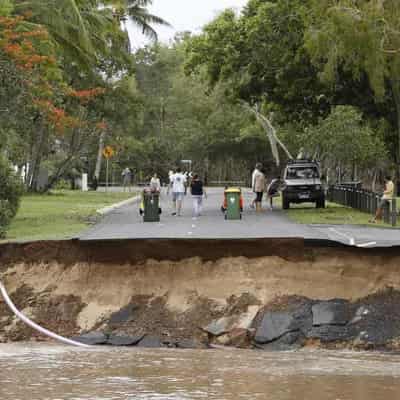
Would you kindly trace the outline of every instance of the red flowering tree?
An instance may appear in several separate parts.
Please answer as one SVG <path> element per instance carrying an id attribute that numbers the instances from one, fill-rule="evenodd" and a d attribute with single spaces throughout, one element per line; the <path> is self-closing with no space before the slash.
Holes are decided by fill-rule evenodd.
<path id="1" fill-rule="evenodd" d="M 57 54 L 46 30 L 41 27 L 30 29 L 23 17 L 0 17 L 0 78 L 1 82 L 0 97 L 0 117 L 2 125 L 15 132 L 24 149 L 21 153 L 29 167 L 26 181 L 27 189 L 36 190 L 39 171 L 42 161 L 56 154 L 57 161 L 48 187 L 52 186 L 78 157 L 88 139 L 99 131 L 95 124 L 99 122 L 90 106 L 94 99 L 102 95 L 106 89 L 100 88 L 93 88 L 76 90 L 65 83 L 62 71 L 57 61 Z"/>

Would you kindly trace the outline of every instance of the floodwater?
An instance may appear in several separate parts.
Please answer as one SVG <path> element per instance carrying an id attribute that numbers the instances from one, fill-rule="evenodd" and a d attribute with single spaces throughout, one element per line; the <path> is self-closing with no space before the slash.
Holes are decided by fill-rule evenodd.
<path id="1" fill-rule="evenodd" d="M 212 399 L 218 400 L 255 399 L 280 400 L 390 400 L 399 399 L 400 387 L 400 356 L 369 353 L 307 351 L 274 353 L 238 350 L 209 350 L 203 351 L 120 348 L 116 349 L 98 348 L 89 351 L 80 349 L 40 344 L 0 345 L 0 400 L 117 400 L 121 399 L 144 400 Z"/>

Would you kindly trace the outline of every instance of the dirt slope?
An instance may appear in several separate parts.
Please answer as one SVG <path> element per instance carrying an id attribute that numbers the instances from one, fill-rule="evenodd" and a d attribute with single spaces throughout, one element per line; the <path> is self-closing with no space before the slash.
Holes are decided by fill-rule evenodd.
<path id="1" fill-rule="evenodd" d="M 211 246 L 206 242 L 190 244 L 189 249 L 178 242 L 150 243 L 105 243 L 81 244 L 74 242 L 55 242 L 0 246 L 0 276 L 17 306 L 36 321 L 62 334 L 70 335 L 101 328 L 129 333 L 146 333 L 186 337 L 202 337 L 200 328 L 225 315 L 241 315 L 243 319 L 254 318 L 258 311 L 278 298 L 294 296 L 316 300 L 342 299 L 354 302 L 389 287 L 400 290 L 400 253 L 397 249 L 372 251 L 341 248 L 307 247 L 300 240 L 270 241 L 216 242 Z M 29 338 L 36 335 L 10 315 L 4 303 L 0 302 L 0 340 L 17 340 Z M 113 315 L 131 306 L 131 315 L 111 323 Z"/>

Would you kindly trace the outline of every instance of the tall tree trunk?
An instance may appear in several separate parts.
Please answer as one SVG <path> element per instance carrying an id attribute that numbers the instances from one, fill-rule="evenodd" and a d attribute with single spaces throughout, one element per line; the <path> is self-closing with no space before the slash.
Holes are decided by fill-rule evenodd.
<path id="1" fill-rule="evenodd" d="M 45 129 L 42 125 L 39 128 L 39 134 L 37 140 L 37 145 L 33 147 L 31 162 L 27 183 L 29 191 L 36 191 L 37 189 L 38 178 L 42 159 L 43 153 L 43 149 L 45 141 L 46 135 Z"/>
<path id="2" fill-rule="evenodd" d="M 65 160 L 60 164 L 59 164 L 57 169 L 55 173 L 51 176 L 47 185 L 44 191 L 50 190 L 58 181 L 62 176 L 72 165 L 79 157 L 81 153 L 82 131 L 81 129 L 75 129 L 71 138 L 70 143 L 70 148 L 69 153 Z"/>
<path id="3" fill-rule="evenodd" d="M 372 192 L 376 192 L 376 185 L 378 173 L 377 169 L 374 169 L 372 184 L 372 189 L 371 187 Z"/>
<path id="4" fill-rule="evenodd" d="M 358 180 L 358 173 L 357 164 L 355 163 L 353 163 L 352 174 L 352 181 L 355 182 Z"/>
<path id="5" fill-rule="evenodd" d="M 106 132 L 102 132 L 100 135 L 99 140 L 99 145 L 97 158 L 94 176 L 95 177 L 97 181 L 99 181 L 101 169 L 102 162 L 103 156 L 104 144 L 106 136 Z"/>

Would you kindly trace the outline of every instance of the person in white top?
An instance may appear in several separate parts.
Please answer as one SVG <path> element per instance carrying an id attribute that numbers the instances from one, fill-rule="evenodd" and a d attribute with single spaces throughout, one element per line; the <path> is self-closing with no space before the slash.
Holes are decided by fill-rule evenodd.
<path id="1" fill-rule="evenodd" d="M 186 189 L 186 184 L 187 180 L 186 176 L 182 172 L 180 168 L 176 169 L 176 173 L 170 176 L 170 188 L 172 188 L 173 211 L 172 215 L 176 215 L 181 216 L 182 205 Z"/>
<path id="2" fill-rule="evenodd" d="M 161 191 L 161 186 L 160 179 L 159 179 L 157 174 L 155 173 L 151 179 L 150 183 L 150 187 L 152 191 L 159 192 Z"/>
<path id="3" fill-rule="evenodd" d="M 256 203 L 259 199 L 259 195 L 257 195 L 256 188 L 256 177 L 263 172 L 261 172 L 262 168 L 262 164 L 261 163 L 257 163 L 254 170 L 252 174 L 252 189 L 256 196 L 255 198 L 250 205 L 251 208 L 255 208 L 255 205 Z"/>

